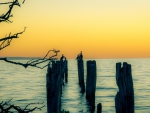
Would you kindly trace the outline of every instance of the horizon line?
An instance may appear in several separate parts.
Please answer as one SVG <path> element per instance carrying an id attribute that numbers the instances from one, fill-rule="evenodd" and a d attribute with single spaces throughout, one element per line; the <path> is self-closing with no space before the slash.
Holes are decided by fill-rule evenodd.
<path id="1" fill-rule="evenodd" d="M 113 58 L 109 57 L 111 58 L 82 58 L 85 59 L 150 59 L 150 57 L 125 57 L 119 58 L 115 57 L 117 58 L 111 57 Z M 44 58 L 42 57 L 37 57 L 39 56 L 35 57 L 31 57 L 21 56 L 4 56 L 6 57 L 0 56 L 0 58 Z M 66 58 L 69 59 L 75 59 L 76 61 L 76 58 Z M 55 58 L 57 58 L 56 56 Z M 59 58 L 58 57 L 58 59 L 59 59 Z"/>

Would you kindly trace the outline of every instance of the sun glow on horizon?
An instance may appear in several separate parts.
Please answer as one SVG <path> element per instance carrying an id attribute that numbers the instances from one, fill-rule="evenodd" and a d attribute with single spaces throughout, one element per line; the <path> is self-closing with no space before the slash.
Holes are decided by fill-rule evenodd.
<path id="1" fill-rule="evenodd" d="M 14 23 L 0 23 L 0 38 L 11 32 L 13 34 L 22 31 L 24 27 L 27 27 L 26 31 L 22 34 L 18 36 L 20 38 L 12 40 L 11 45 L 4 49 L 0 51 L 0 56 L 13 56 L 36 57 L 41 57 L 45 55 L 47 51 L 54 48 L 60 50 L 59 57 L 63 54 L 68 58 L 76 58 L 77 54 L 82 50 L 83 52 L 84 58 L 150 58 L 150 32 L 149 34 L 150 28 L 150 6 L 149 8 L 150 1 L 147 0 L 143 1 L 138 0 L 126 1 L 118 1 L 120 0 L 112 1 L 109 0 L 105 1 L 94 0 L 96 1 L 86 0 L 81 1 L 77 0 L 71 0 L 73 1 L 66 0 L 60 1 L 62 0 L 45 0 L 44 2 L 40 0 L 34 0 L 30 1 L 26 1 L 21 7 L 15 7 L 12 12 L 13 16 L 9 19 Z"/>

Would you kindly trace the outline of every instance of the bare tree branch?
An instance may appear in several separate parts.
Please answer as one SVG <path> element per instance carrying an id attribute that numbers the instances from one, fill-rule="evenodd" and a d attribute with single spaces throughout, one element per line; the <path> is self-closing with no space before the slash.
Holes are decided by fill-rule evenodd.
<path id="1" fill-rule="evenodd" d="M 5 47 L 9 46 L 12 40 L 12 39 L 17 38 L 19 38 L 18 35 L 23 33 L 24 32 L 25 32 L 26 27 L 25 26 L 24 31 L 20 32 L 13 35 L 12 36 L 10 32 L 9 36 L 5 37 L 6 38 L 1 38 L 0 41 L 1 45 L 0 43 L 0 50 L 4 49 Z"/>
<path id="2" fill-rule="evenodd" d="M 0 22 L 12 22 L 8 19 L 13 16 L 11 14 L 11 13 L 14 6 L 17 5 L 15 6 L 20 6 L 19 2 L 17 1 L 19 0 L 12 0 L 12 2 L 8 2 L 0 3 L 0 5 L 5 5 L 9 4 L 9 9 L 6 13 L 1 15 L 0 18 Z M 18 35 L 23 33 L 25 31 L 25 27 L 24 30 L 24 31 L 13 35 L 12 36 L 10 32 L 9 36 L 4 38 L 0 39 L 1 44 L 0 45 L 0 50 L 4 49 L 5 47 L 9 46 L 13 38 L 18 38 Z M 25 0 L 22 2 L 24 3 L 25 1 Z"/>
<path id="3" fill-rule="evenodd" d="M 29 105 L 38 104 L 43 104 L 44 102 L 40 103 L 30 103 L 27 105 L 26 106 L 24 109 L 25 111 Z M 40 109 L 45 106 L 45 105 L 39 108 L 36 109 Z M 34 107 L 33 109 L 35 109 Z"/>
<path id="4" fill-rule="evenodd" d="M 10 37 L 11 32 L 9 35 L 10 36 L 0 39 L 0 41 L 1 41 L 9 39 L 18 38 L 18 35 L 23 33 L 24 31 L 25 33 L 26 26 L 23 31 L 15 34 L 11 36 Z"/>
<path id="5" fill-rule="evenodd" d="M 13 16 L 11 13 L 13 8 L 15 5 L 20 7 L 21 6 L 19 2 L 17 1 L 19 0 L 12 0 L 12 2 L 10 2 L 0 3 L 0 5 L 4 5 L 9 4 L 9 9 L 6 13 L 1 15 L 0 18 L 0 22 L 13 22 L 8 19 Z M 23 3 L 26 1 L 24 0 L 23 0 L 22 4 Z"/>
<path id="6" fill-rule="evenodd" d="M 24 5 L 25 0 L 22 2 Z"/>
<path id="7" fill-rule="evenodd" d="M 53 58 L 58 55 L 56 54 L 61 51 L 57 50 L 53 49 L 54 50 L 49 50 L 45 57 L 44 58 L 38 59 L 33 59 L 29 61 L 26 63 L 15 62 L 7 59 L 8 58 L 0 58 L 0 60 L 4 60 L 6 62 L 18 65 L 20 65 L 26 68 L 29 66 L 38 68 L 42 69 L 47 66 L 50 62 L 56 59 L 57 58 Z M 51 56 L 48 58 L 46 58 L 46 57 L 51 51 L 55 53 L 55 54 Z M 45 66 L 41 67 L 42 66 L 38 66 L 38 64 L 41 64 L 46 62 L 48 62 Z"/>
<path id="8" fill-rule="evenodd" d="M 13 0 L 15 1 L 11 2 L 0 3 L 0 5 L 9 4 L 11 5 L 9 5 L 9 9 L 4 15 L 3 13 L 0 17 L 0 22 L 12 22 L 8 19 L 13 16 L 11 14 L 13 8 L 15 5 L 20 7 L 20 5 L 18 1 L 19 0 Z"/>
<path id="9" fill-rule="evenodd" d="M 21 108 L 21 107 L 10 104 L 10 102 L 12 99 L 8 100 L 10 101 L 5 102 L 2 101 L 0 104 L 0 112 L 3 113 L 10 113 L 12 109 L 13 109 L 19 112 L 20 113 L 28 113 L 33 111 L 37 109 L 42 110 L 42 108 L 46 105 L 44 105 L 40 107 L 35 107 L 31 109 L 27 108 L 31 105 L 36 104 L 37 105 L 38 104 L 42 104 L 45 102 L 39 103 L 30 103 L 26 105 L 24 109 Z"/>
<path id="10" fill-rule="evenodd" d="M 51 61 L 57 59 L 53 57 L 57 56 L 57 53 L 60 51 L 53 49 L 53 50 L 49 50 L 48 52 L 43 58 L 39 59 L 33 59 L 29 61 L 26 63 L 22 63 L 9 60 L 6 58 L 0 58 L 0 60 L 4 60 L 6 62 L 18 65 L 20 65 L 26 68 L 29 66 L 36 67 L 42 69 L 48 65 Z M 11 17 L 11 12 L 13 8 L 14 5 L 20 6 L 19 2 L 17 1 L 19 0 L 13 0 L 15 1 L 11 2 L 0 3 L 0 5 L 7 4 L 9 4 L 9 11 L 7 13 L 0 16 L 0 22 L 5 21 L 9 21 L 9 17 Z M 18 38 L 18 35 L 23 33 L 25 30 L 27 28 L 24 28 L 24 31 L 23 31 L 19 33 L 17 33 L 13 35 L 11 35 L 11 32 L 7 37 L 0 39 L 1 44 L 0 45 L 0 50 L 4 49 L 5 47 L 9 46 L 12 40 L 12 39 L 17 38 Z M 55 54 L 51 56 L 48 58 L 47 58 L 49 54 L 51 51 L 55 53 Z M 46 62 L 48 62 L 45 66 L 42 67 L 38 65 Z M 24 0 L 23 0 L 22 4 L 23 3 L 26 1 Z"/>
<path id="11" fill-rule="evenodd" d="M 26 63 L 31 64 L 35 63 L 38 64 L 43 63 L 44 60 L 44 62 L 47 61 L 47 60 L 52 58 L 58 55 L 56 54 L 61 51 L 57 50 L 53 49 L 54 50 L 49 50 L 47 54 L 41 59 L 37 59 L 37 60 L 32 59 Z M 54 55 L 49 57 L 48 59 L 46 58 L 51 51 L 53 51 L 55 54 Z M 42 60 L 41 62 L 39 61 Z M 54 59 L 53 58 L 53 60 L 54 60 Z M 31 61 L 32 61 L 32 62 L 31 63 Z"/>
<path id="12" fill-rule="evenodd" d="M 4 3 L 0 3 L 0 5 L 7 4 L 12 4 L 14 2 L 6 2 Z"/>
<path id="13" fill-rule="evenodd" d="M 0 104 L 0 112 L 3 113 L 11 113 L 11 111 L 9 110 L 13 109 L 19 112 L 20 113 L 28 113 L 33 111 L 37 109 L 41 110 L 45 105 L 44 105 L 40 107 L 35 107 L 31 109 L 28 109 L 28 106 L 34 104 L 42 104 L 45 102 L 41 103 L 30 103 L 27 105 L 26 105 L 24 109 L 21 109 L 21 107 L 10 104 L 10 102 L 12 99 L 8 100 L 10 101 L 5 102 L 2 101 Z M 10 2 L 0 3 L 0 5 L 7 5 L 8 3 L 9 7 L 9 10 L 4 14 L 0 15 L 0 22 L 13 22 L 8 19 L 13 16 L 11 13 L 13 8 L 14 8 L 15 5 L 20 7 L 20 5 L 18 1 L 19 0 L 12 0 L 12 2 Z M 20 32 L 13 35 L 11 35 L 11 32 L 7 37 L 0 39 L 0 50 L 4 49 L 5 47 L 9 46 L 12 40 L 12 39 L 17 38 L 19 38 L 18 35 L 23 33 L 24 32 L 25 32 L 26 27 L 25 26 L 24 31 Z M 30 62 L 25 64 L 23 63 L 11 61 L 6 58 L 0 58 L 0 60 L 3 60 L 9 63 L 15 64 L 17 65 L 21 65 L 25 67 L 26 69 L 29 66 L 37 67 L 38 68 L 42 68 L 36 65 L 39 64 L 39 60 L 32 60 L 32 63 L 30 60 Z M 43 59 L 44 60 L 46 60 L 42 62 L 45 62 L 49 60 L 49 62 L 54 59 L 56 59 L 52 57 L 57 56 L 57 54 L 59 51 L 54 50 L 52 51 L 56 54 L 52 56 L 47 59 L 46 58 L 46 57 L 49 53 L 49 51 Z M 26 1 L 24 0 L 23 0 L 22 4 L 23 3 Z M 40 63 L 42 63 L 41 61 Z"/>

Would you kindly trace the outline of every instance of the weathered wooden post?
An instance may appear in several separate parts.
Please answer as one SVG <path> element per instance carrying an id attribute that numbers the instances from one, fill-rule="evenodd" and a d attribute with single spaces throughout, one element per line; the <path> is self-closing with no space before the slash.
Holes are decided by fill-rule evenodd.
<path id="1" fill-rule="evenodd" d="M 61 66 L 61 73 L 62 81 L 62 85 L 64 85 L 64 67 L 65 69 L 64 61 L 62 60 L 60 60 Z"/>
<path id="2" fill-rule="evenodd" d="M 97 106 L 97 113 L 102 113 L 102 104 L 100 102 Z"/>
<path id="3" fill-rule="evenodd" d="M 65 78 L 65 82 L 68 82 L 68 61 L 66 60 L 60 60 L 62 69 L 61 71 L 62 75 L 62 79 L 63 81 L 62 81 L 64 85 L 64 80 Z"/>
<path id="4" fill-rule="evenodd" d="M 120 92 L 117 92 L 115 99 L 115 103 L 116 113 L 134 113 L 134 92 L 133 85 L 131 65 L 126 63 L 126 62 L 123 63 L 123 67 L 121 69 L 121 63 L 119 62 L 120 63 L 116 63 L 116 84 L 118 85 L 119 91 Z"/>
<path id="5" fill-rule="evenodd" d="M 86 85 L 86 98 L 89 102 L 89 106 L 90 105 L 92 109 L 91 108 L 92 111 L 95 110 L 95 98 L 96 84 L 96 75 L 97 77 L 96 68 L 96 61 L 87 61 L 87 70 Z"/>
<path id="6" fill-rule="evenodd" d="M 61 110 L 61 87 L 62 83 L 61 68 L 61 62 L 59 61 L 53 61 L 52 64 L 51 68 L 49 64 L 46 77 L 46 81 L 47 97 L 47 113 L 49 113 L 60 112 Z"/>
<path id="7" fill-rule="evenodd" d="M 68 61 L 66 60 L 64 60 L 65 67 L 64 71 L 65 77 L 65 82 L 68 82 Z"/>
<path id="8" fill-rule="evenodd" d="M 62 94 L 62 90 L 64 83 L 64 64 L 63 60 L 60 60 L 61 70 L 60 69 L 61 81 L 61 90 L 60 88 L 61 92 L 61 96 Z"/>
<path id="9" fill-rule="evenodd" d="M 78 67 L 78 76 L 79 84 L 81 87 L 81 92 L 84 93 L 85 92 L 85 88 L 84 77 L 84 64 L 82 59 L 78 59 L 77 61 Z"/>
<path id="10" fill-rule="evenodd" d="M 62 60 L 60 60 L 61 64 L 61 71 L 62 81 L 64 81 L 64 66 L 65 68 L 64 61 Z"/>

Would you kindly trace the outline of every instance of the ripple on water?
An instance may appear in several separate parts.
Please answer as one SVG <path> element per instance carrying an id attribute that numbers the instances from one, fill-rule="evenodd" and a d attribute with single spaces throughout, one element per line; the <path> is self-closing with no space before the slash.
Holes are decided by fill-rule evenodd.
<path id="1" fill-rule="evenodd" d="M 150 59 L 96 59 L 97 65 L 97 76 L 95 105 L 99 104 L 97 103 L 102 103 L 102 112 L 105 113 L 115 113 L 115 104 L 114 99 L 116 94 L 118 90 L 118 88 L 116 84 L 115 72 L 115 68 L 116 62 L 121 62 L 126 61 L 131 64 L 132 64 L 132 71 L 134 87 L 135 101 L 135 113 L 149 113 L 150 109 L 150 92 L 149 94 L 150 86 Z M 36 111 L 36 113 L 46 113 L 47 110 L 46 105 L 46 75 L 47 69 L 42 70 L 30 67 L 26 69 L 20 66 L 18 66 L 3 62 L 1 62 L 0 69 L 0 101 L 8 101 L 8 100 L 13 98 L 12 103 L 19 106 L 24 107 L 28 104 L 30 103 L 37 102 L 44 102 L 45 107 L 44 107 L 42 111 Z M 72 113 L 78 113 L 79 111 L 83 111 L 83 113 L 88 113 L 89 108 L 88 103 L 85 98 L 85 94 L 82 95 L 80 92 L 81 89 L 78 85 L 78 78 L 77 65 L 76 60 L 73 59 L 68 61 L 68 76 L 69 76 L 68 80 L 69 80 L 67 84 L 63 87 L 62 102 L 62 109 L 68 110 Z M 85 79 L 86 81 L 86 59 L 84 62 L 84 67 Z M 34 104 L 33 106 L 30 107 L 34 107 Z"/>

